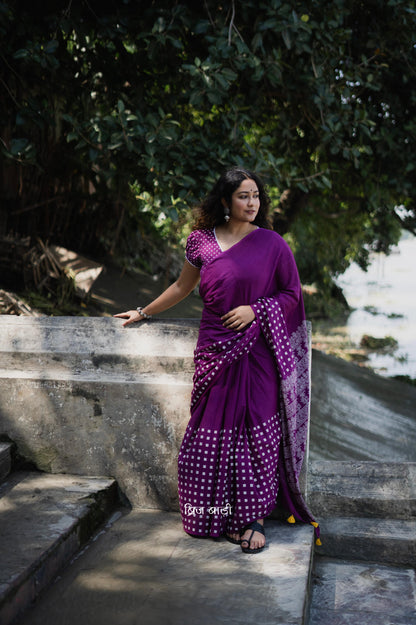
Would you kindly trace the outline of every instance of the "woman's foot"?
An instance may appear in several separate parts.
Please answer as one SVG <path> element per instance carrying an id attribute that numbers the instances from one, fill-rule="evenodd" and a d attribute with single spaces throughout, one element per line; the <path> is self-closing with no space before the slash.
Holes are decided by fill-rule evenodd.
<path id="1" fill-rule="evenodd" d="M 261 551 L 265 547 L 266 541 L 263 527 L 264 523 L 263 519 L 258 519 L 258 520 L 250 524 L 243 530 L 243 534 L 241 536 L 241 547 L 244 553 L 248 553 L 252 552 L 255 553 Z"/>
<path id="2" fill-rule="evenodd" d="M 234 544 L 239 545 L 241 544 L 241 538 L 239 533 L 226 533 L 225 536 L 228 541 Z"/>

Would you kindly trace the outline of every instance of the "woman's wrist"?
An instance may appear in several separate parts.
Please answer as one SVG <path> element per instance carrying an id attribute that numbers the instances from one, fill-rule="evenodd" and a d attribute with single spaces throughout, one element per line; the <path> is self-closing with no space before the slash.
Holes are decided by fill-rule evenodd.
<path id="1" fill-rule="evenodd" d="M 152 317 L 153 316 L 146 313 L 143 311 L 143 307 L 137 307 L 137 312 L 145 319 L 151 319 Z"/>

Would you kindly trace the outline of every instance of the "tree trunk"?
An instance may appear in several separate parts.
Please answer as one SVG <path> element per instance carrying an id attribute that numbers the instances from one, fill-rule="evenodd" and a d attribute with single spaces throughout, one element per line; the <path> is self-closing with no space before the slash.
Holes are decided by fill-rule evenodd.
<path id="1" fill-rule="evenodd" d="M 295 220 L 305 207 L 307 205 L 309 194 L 304 192 L 297 188 L 292 189 L 288 188 L 281 195 L 278 208 L 274 211 L 273 218 L 273 229 L 282 236 L 290 230 L 292 225 Z"/>

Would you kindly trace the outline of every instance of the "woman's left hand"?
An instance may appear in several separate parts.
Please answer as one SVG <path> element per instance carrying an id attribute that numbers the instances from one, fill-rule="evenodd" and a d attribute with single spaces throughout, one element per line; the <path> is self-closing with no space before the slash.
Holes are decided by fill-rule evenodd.
<path id="1" fill-rule="evenodd" d="M 223 323 L 224 327 L 226 327 L 236 331 L 240 331 L 242 330 L 255 319 L 255 314 L 253 310 L 250 305 L 243 305 L 229 311 L 226 315 L 224 315 L 221 319 Z"/>

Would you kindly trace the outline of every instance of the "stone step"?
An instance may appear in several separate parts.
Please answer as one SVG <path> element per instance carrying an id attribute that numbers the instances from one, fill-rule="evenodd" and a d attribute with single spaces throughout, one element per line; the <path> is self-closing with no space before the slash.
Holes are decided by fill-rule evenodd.
<path id="1" fill-rule="evenodd" d="M 105 520 L 118 504 L 118 491 L 115 479 L 45 474 L 35 472 L 15 472 L 0 486 L 0 552 L 1 556 L 0 579 L 0 624 L 9 625 L 49 584 Z"/>
<path id="2" fill-rule="evenodd" d="M 314 569 L 314 582 L 312 588 L 312 604 L 309 625 L 416 625 L 415 571 L 410 568 L 403 568 L 377 564 L 342 560 L 334 560 L 316 557 Z"/>
<path id="3" fill-rule="evenodd" d="M 60 578 L 24 617 L 18 625 L 50 625 L 75 623 L 79 625 L 124 625 L 136 623 L 147 625 L 219 625 L 227 623 L 235 625 L 305 625 L 309 603 L 310 573 L 314 544 L 313 529 L 310 525 L 281 523 L 266 519 L 265 526 L 268 546 L 262 553 L 249 555 L 242 553 L 240 547 L 224 540 L 196 539 L 184 533 L 179 513 L 156 510 L 134 510 L 120 518 L 85 551 L 83 556 L 66 569 Z"/>
<path id="4" fill-rule="evenodd" d="M 320 518 L 325 517 L 368 517 L 398 519 L 416 519 L 416 463 L 411 462 L 401 463 L 388 462 L 384 463 L 366 461 L 362 462 L 354 461 L 315 461 L 310 463 L 308 474 L 308 503 Z"/>
<path id="5" fill-rule="evenodd" d="M 322 545 L 319 549 L 320 555 L 342 559 L 373 562 L 404 567 L 409 566 L 414 568 L 416 561 L 416 520 L 373 518 L 334 517 L 321 520 L 320 524 L 322 540 Z"/>
<path id="6" fill-rule="evenodd" d="M 0 482 L 6 478 L 9 474 L 11 470 L 12 458 L 12 444 L 8 443 L 0 442 Z"/>

